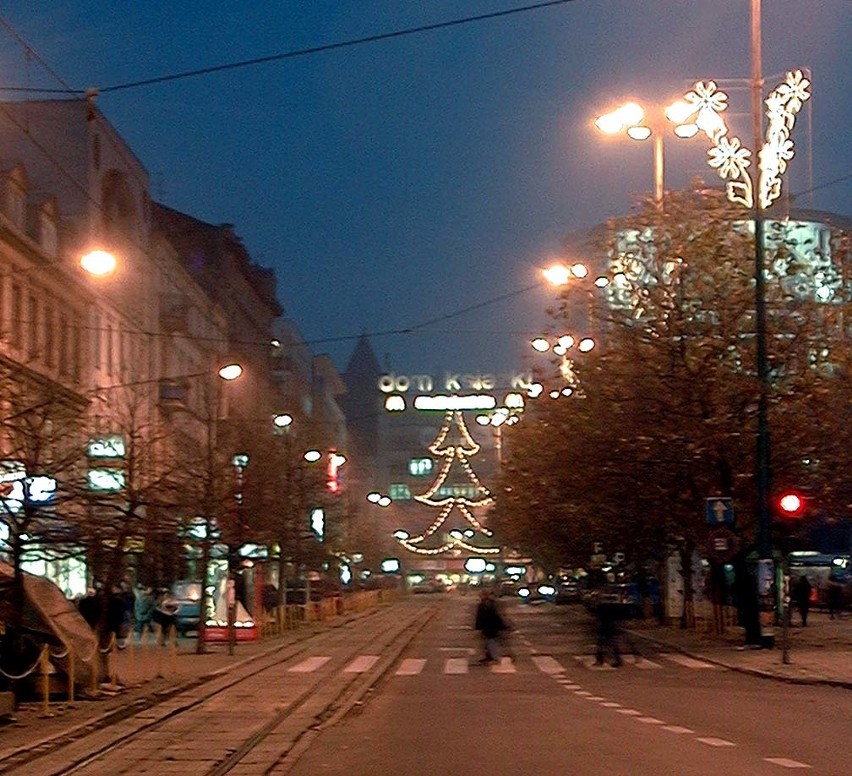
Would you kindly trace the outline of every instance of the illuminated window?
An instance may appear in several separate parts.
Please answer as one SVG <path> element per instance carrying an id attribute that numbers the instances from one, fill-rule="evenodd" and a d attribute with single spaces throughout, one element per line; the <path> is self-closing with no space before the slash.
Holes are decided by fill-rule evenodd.
<path id="1" fill-rule="evenodd" d="M 388 495 L 393 501 L 411 500 L 411 492 L 408 486 L 404 484 L 397 483 L 389 485 Z"/>
<path id="2" fill-rule="evenodd" d="M 433 462 L 431 458 L 416 458 L 410 460 L 408 466 L 408 471 L 411 476 L 423 476 L 431 474 L 433 469 Z"/>
<path id="3" fill-rule="evenodd" d="M 445 485 L 440 487 L 437 492 L 437 496 L 442 498 L 446 497 L 461 498 L 472 500 L 476 499 L 478 495 L 476 487 L 472 485 L 460 484 L 458 485 Z"/>
<path id="4" fill-rule="evenodd" d="M 125 475 L 123 471 L 117 469 L 103 468 L 93 468 L 88 471 L 88 485 L 91 490 L 112 492 L 124 490 L 125 485 Z"/>

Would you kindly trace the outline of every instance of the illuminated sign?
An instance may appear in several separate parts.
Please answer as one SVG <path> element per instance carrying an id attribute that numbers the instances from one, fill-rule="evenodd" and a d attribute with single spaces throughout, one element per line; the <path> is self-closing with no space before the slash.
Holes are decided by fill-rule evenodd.
<path id="1" fill-rule="evenodd" d="M 125 473 L 119 469 L 99 468 L 89 469 L 87 477 L 89 487 L 91 490 L 107 492 L 117 492 L 125 489 Z"/>
<path id="2" fill-rule="evenodd" d="M 9 460 L 0 462 L 0 500 L 7 511 L 14 513 L 19 512 L 25 504 L 32 505 L 41 505 L 49 503 L 55 496 L 57 485 L 55 478 L 44 476 L 26 476 L 26 468 L 20 461 Z"/>
<path id="3" fill-rule="evenodd" d="M 312 531 L 318 540 L 318 541 L 322 542 L 324 538 L 325 524 L 325 516 L 323 508 L 314 508 L 310 514 L 310 526 Z"/>
<path id="4" fill-rule="evenodd" d="M 476 395 L 456 396 L 444 395 L 428 396 L 422 395 L 414 398 L 414 407 L 418 410 L 438 411 L 487 410 L 497 407 L 497 401 L 494 396 L 483 394 Z"/>
<path id="5" fill-rule="evenodd" d="M 87 448 L 87 453 L 90 458 L 123 458 L 126 454 L 126 448 L 125 443 L 121 435 L 114 434 L 93 438 L 89 440 Z"/>
<path id="6" fill-rule="evenodd" d="M 499 375 L 491 373 L 448 373 L 439 378 L 428 374 L 398 375 L 390 373 L 379 376 L 378 389 L 383 393 L 405 393 L 411 391 L 422 393 L 431 393 L 435 391 L 453 393 L 464 391 L 483 392 L 506 388 L 518 391 L 526 391 L 533 380 L 529 373 L 514 373 Z"/>

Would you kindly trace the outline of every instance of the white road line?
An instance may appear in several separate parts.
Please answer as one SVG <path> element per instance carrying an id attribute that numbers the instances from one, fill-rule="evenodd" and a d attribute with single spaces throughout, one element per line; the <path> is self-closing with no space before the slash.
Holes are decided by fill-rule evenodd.
<path id="1" fill-rule="evenodd" d="M 331 658 L 327 656 L 313 656 L 306 659 L 288 669 L 289 672 L 302 673 L 307 673 L 315 671 L 327 663 Z"/>
<path id="2" fill-rule="evenodd" d="M 764 758 L 764 761 L 787 768 L 800 768 L 809 769 L 813 766 L 786 758 Z"/>
<path id="3" fill-rule="evenodd" d="M 621 708 L 621 704 L 616 702 L 605 702 L 601 704 L 601 705 L 606 708 L 611 708 L 616 709 Z"/>
<path id="4" fill-rule="evenodd" d="M 636 717 L 637 721 L 647 724 L 662 725 L 665 723 L 661 720 L 656 718 L 645 716 L 640 717 Z"/>
<path id="5" fill-rule="evenodd" d="M 575 693 L 579 696 L 585 697 L 589 697 L 593 695 L 594 694 L 590 692 L 585 690 L 576 690 Z"/>
<path id="6" fill-rule="evenodd" d="M 462 652 L 466 654 L 473 654 L 475 649 L 468 647 L 439 647 L 439 651 L 446 652 Z"/>
<path id="7" fill-rule="evenodd" d="M 714 669 L 716 666 L 707 662 L 695 659 L 685 655 L 670 653 L 665 655 L 666 658 L 685 667 L 695 669 Z"/>
<path id="8" fill-rule="evenodd" d="M 565 669 L 551 656 L 546 655 L 542 656 L 534 656 L 532 659 L 536 665 L 543 673 L 551 675 L 556 674 L 563 673 Z"/>
<path id="9" fill-rule="evenodd" d="M 605 698 L 601 696 L 597 696 L 591 695 L 586 697 L 587 700 L 592 701 L 598 702 L 606 700 L 605 699 Z"/>
<path id="10" fill-rule="evenodd" d="M 644 670 L 661 669 L 662 665 L 641 656 L 631 655 L 625 655 L 623 658 L 625 662 L 633 665 L 637 668 Z"/>
<path id="11" fill-rule="evenodd" d="M 594 656 L 589 656 L 575 655 L 574 658 L 581 666 L 589 670 L 598 671 L 616 670 L 614 667 L 607 663 L 600 665 L 596 665 Z"/>
<path id="12" fill-rule="evenodd" d="M 616 713 L 618 713 L 630 716 L 641 716 L 641 712 L 634 709 L 624 708 L 620 708 L 616 709 Z"/>
<path id="13" fill-rule="evenodd" d="M 396 672 L 396 675 L 410 676 L 421 673 L 426 663 L 426 659 L 414 658 L 407 658 L 402 661 Z"/>
<path id="14" fill-rule="evenodd" d="M 498 662 L 491 665 L 490 669 L 492 673 L 516 673 L 516 667 L 511 658 L 503 657 Z"/>
<path id="15" fill-rule="evenodd" d="M 696 740 L 709 746 L 718 747 L 732 747 L 736 745 L 733 742 L 723 739 L 712 737 L 700 737 Z"/>
<path id="16" fill-rule="evenodd" d="M 571 683 L 566 683 L 568 684 L 563 684 L 563 687 L 567 690 L 577 690 L 582 688 L 580 687 L 582 686 Z"/>
<path id="17" fill-rule="evenodd" d="M 360 655 L 354 660 L 344 669 L 344 673 L 362 673 L 367 671 L 374 666 L 379 659 L 379 656 L 373 655 Z"/>
<path id="18" fill-rule="evenodd" d="M 464 674 L 468 673 L 468 658 L 449 658 L 445 660 L 444 669 L 444 674 Z"/>
<path id="19" fill-rule="evenodd" d="M 472 626 L 466 625 L 451 625 L 446 628 L 449 630 L 472 630 Z"/>
<path id="20" fill-rule="evenodd" d="M 693 730 L 686 727 L 675 725 L 667 725 L 662 727 L 662 729 L 672 733 L 679 734 L 690 734 L 694 732 Z"/>

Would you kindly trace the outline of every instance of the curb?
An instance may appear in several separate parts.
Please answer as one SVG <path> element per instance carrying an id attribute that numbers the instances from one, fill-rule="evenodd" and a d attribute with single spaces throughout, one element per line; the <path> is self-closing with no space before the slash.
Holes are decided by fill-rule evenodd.
<path id="1" fill-rule="evenodd" d="M 852 681 L 833 679 L 818 676 L 810 677 L 799 677 L 785 676 L 770 670 L 741 666 L 731 662 L 709 656 L 704 653 L 666 641 L 657 637 L 644 634 L 638 631 L 629 631 L 630 635 L 638 637 L 654 644 L 709 663 L 726 668 L 730 670 L 760 678 L 800 685 L 840 687 L 846 689 L 852 689 Z"/>

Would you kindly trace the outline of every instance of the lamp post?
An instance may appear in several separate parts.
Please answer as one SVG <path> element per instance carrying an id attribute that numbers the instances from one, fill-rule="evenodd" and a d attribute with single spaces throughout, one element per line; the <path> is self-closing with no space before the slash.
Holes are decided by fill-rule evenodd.
<path id="1" fill-rule="evenodd" d="M 653 144 L 654 200 L 658 208 L 662 209 L 664 194 L 664 134 L 665 122 L 653 114 L 649 117 L 645 109 L 638 102 L 629 101 L 598 117 L 594 123 L 597 129 L 603 134 L 613 136 L 624 132 L 630 139 L 641 142 L 650 138 Z M 674 123 L 673 132 L 677 137 L 688 138 L 697 134 L 698 128 L 693 125 L 683 123 L 685 106 L 680 101 L 669 105 L 662 114 L 668 121 Z"/>
<path id="2" fill-rule="evenodd" d="M 712 146 L 708 152 L 708 162 L 726 182 L 727 199 L 751 211 L 754 228 L 754 285 L 756 368 L 759 386 L 756 443 L 756 459 L 758 582 L 761 641 L 766 645 L 773 641 L 774 604 L 769 591 L 773 589 L 774 571 L 772 556 L 770 495 L 771 485 L 770 433 L 768 419 L 768 397 L 771 386 L 766 333 L 764 211 L 781 195 L 782 177 L 794 155 L 794 146 L 791 136 L 798 112 L 810 97 L 810 82 L 801 69 L 788 71 L 784 81 L 763 98 L 761 17 L 761 0 L 751 0 L 751 43 L 752 149 L 747 148 L 739 138 L 730 134 L 719 114 L 727 109 L 727 95 L 718 89 L 715 81 L 697 82 L 683 98 L 698 125 L 711 140 Z M 768 117 L 765 137 L 763 127 L 764 114 Z M 757 163 L 752 167 L 752 156 Z"/>

